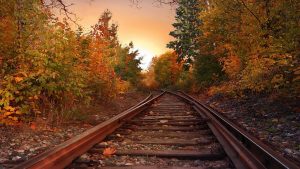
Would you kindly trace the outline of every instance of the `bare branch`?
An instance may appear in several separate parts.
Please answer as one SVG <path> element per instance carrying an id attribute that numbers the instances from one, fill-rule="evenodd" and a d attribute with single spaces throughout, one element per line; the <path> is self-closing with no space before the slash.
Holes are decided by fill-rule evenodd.
<path id="1" fill-rule="evenodd" d="M 261 27 L 262 24 L 259 18 L 257 18 L 259 17 L 255 15 L 253 11 L 251 11 L 251 9 L 247 6 L 243 0 L 236 0 L 243 5 L 251 14 L 258 22 Z"/>
<path id="2" fill-rule="evenodd" d="M 163 4 L 168 5 L 172 5 L 170 6 L 178 4 L 178 0 L 154 0 L 158 3 L 159 3 L 163 5 Z"/>
<path id="3" fill-rule="evenodd" d="M 48 9 L 51 8 L 51 9 L 55 8 L 59 10 L 60 14 L 64 13 L 62 14 L 69 20 L 78 26 L 77 21 L 78 20 L 76 16 L 77 15 L 73 13 L 71 12 L 70 12 L 68 8 L 73 5 L 75 4 L 71 3 L 73 4 L 67 4 L 62 0 L 50 0 L 48 4 L 45 3 L 45 0 L 41 0 L 42 5 L 46 8 Z"/>
<path id="4" fill-rule="evenodd" d="M 133 4 L 135 7 L 140 8 L 140 6 L 139 5 L 142 0 L 130 0 L 131 4 Z"/>
<path id="5" fill-rule="evenodd" d="M 160 5 L 168 5 L 173 6 L 178 4 L 178 0 L 153 0 L 154 3 L 158 3 Z M 130 0 L 131 3 L 137 6 L 139 6 L 139 4 L 144 0 Z"/>

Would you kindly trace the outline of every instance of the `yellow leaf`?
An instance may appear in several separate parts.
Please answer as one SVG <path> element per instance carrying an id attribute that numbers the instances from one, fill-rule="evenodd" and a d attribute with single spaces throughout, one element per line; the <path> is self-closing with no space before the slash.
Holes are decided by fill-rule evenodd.
<path id="1" fill-rule="evenodd" d="M 16 109 L 10 106 L 5 106 L 4 109 L 8 111 L 14 111 Z"/>
<path id="2" fill-rule="evenodd" d="M 23 78 L 21 77 L 16 77 L 14 78 L 17 83 L 23 80 Z"/>
<path id="3" fill-rule="evenodd" d="M 20 115 L 23 113 L 20 111 L 16 111 L 15 114 Z"/>

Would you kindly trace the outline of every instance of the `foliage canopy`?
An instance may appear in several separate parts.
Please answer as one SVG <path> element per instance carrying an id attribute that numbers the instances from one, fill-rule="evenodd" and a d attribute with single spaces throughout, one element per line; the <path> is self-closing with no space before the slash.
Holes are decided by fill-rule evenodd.
<path id="1" fill-rule="evenodd" d="M 40 114 L 52 116 L 60 116 L 66 111 L 71 111 L 77 107 L 78 103 L 90 103 L 91 100 L 109 98 L 113 97 L 119 92 L 126 90 L 130 87 L 138 83 L 139 74 L 141 70 L 139 67 L 140 59 L 137 59 L 138 51 L 132 51 L 133 44 L 124 47 L 119 43 L 117 35 L 118 25 L 111 23 L 112 14 L 108 10 L 103 13 L 95 25 L 90 33 L 84 33 L 80 27 L 77 31 L 72 30 L 66 19 L 60 21 L 53 17 L 52 8 L 45 5 L 41 0 L 11 1 L 7 1 L 1 0 L 0 13 L 0 123 L 10 124 L 22 120 L 31 120 Z M 118 71 L 114 68 L 120 68 Z"/>

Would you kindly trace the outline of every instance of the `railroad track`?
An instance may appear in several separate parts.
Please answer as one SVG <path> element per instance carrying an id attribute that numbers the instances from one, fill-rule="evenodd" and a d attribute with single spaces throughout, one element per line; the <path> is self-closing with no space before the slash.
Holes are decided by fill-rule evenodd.
<path id="1" fill-rule="evenodd" d="M 247 168 L 251 169 L 270 168 L 288 168 L 295 169 L 299 167 L 274 152 L 262 143 L 248 134 L 219 114 L 218 112 L 207 106 L 198 102 L 194 99 L 184 93 L 178 92 L 174 93 L 170 92 L 164 92 L 155 97 L 150 96 L 137 105 L 109 120 L 56 147 L 30 160 L 15 167 L 16 168 L 66 168 L 70 169 L 85 168 L 130 169 L 151 169 L 162 168 L 166 169 L 197 168 L 236 168 L 240 169 Z"/>

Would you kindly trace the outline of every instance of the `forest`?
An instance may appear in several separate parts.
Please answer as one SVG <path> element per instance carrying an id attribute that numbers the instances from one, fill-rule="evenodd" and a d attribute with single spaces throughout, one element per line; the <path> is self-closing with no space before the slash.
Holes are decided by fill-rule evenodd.
<path id="1" fill-rule="evenodd" d="M 141 168 L 208 168 L 212 169 L 257 168 L 299 168 L 300 164 L 300 21 L 300 0 L 0 0 L 0 1 L 0 169 L 9 168 Z"/>
<path id="2" fill-rule="evenodd" d="M 92 27 L 92 31 L 84 33 L 79 25 L 78 30 L 73 30 L 69 24 L 73 21 L 68 19 L 68 15 L 61 21 L 53 14 L 53 10 L 58 6 L 63 8 L 66 6 L 61 6 L 60 1 L 44 4 L 40 0 L 13 1 L 13 2 L 1 0 L 0 15 L 0 70 L 0 122 L 6 124 L 13 124 L 20 121 L 30 122 L 37 116 L 50 110 L 53 111 L 53 116 L 61 116 L 63 111 L 71 111 L 78 108 L 79 103 L 89 104 L 93 100 L 107 100 L 115 96 L 117 93 L 126 91 L 133 86 L 137 86 L 139 83 L 141 68 L 139 66 L 141 58 L 137 58 L 138 51 L 133 50 L 133 42 L 123 47 L 119 42 L 117 34 L 118 30 L 118 26 L 111 23 L 112 13 L 108 10 L 103 12 L 97 23 Z M 67 14 L 67 9 L 63 9 Z"/>
<path id="3" fill-rule="evenodd" d="M 251 1 L 237 0 L 212 0 L 200 1 L 195 0 L 191 1 L 179 1 L 179 6 L 176 11 L 176 23 L 173 24 L 175 30 L 169 34 L 176 39 L 167 45 L 176 52 L 168 53 L 154 59 L 148 72 L 149 76 L 153 76 L 156 78 L 149 79 L 148 87 L 152 87 L 171 88 L 198 92 L 202 90 L 208 90 L 211 94 L 220 92 L 232 95 L 244 95 L 248 93 L 277 93 L 295 96 L 299 95 L 299 82 L 300 78 L 299 55 L 299 42 L 300 34 L 299 19 L 300 15 L 299 11 L 300 3 L 297 1 L 267 0 L 255 0 Z M 163 1 L 163 3 L 175 3 L 178 1 Z"/>
<path id="4" fill-rule="evenodd" d="M 42 1 L 38 0 L 12 1 L 1 0 L 0 15 L 0 118 L 1 124 L 14 124 L 21 121 L 29 122 L 42 114 L 52 112 L 53 116 L 60 116 L 62 112 L 76 110 L 82 102 L 88 105 L 95 100 L 108 100 L 114 97 L 119 93 L 134 89 L 143 90 L 163 89 L 182 90 L 197 93 L 206 91 L 210 94 L 223 93 L 233 96 L 242 97 L 250 93 L 265 94 L 275 93 L 290 97 L 299 97 L 300 68 L 299 63 L 300 35 L 299 18 L 300 3 L 296 0 L 208 0 L 202 1 L 196 0 L 160 1 L 161 4 L 176 5 L 176 21 L 173 25 L 174 29 L 170 34 L 175 39 L 167 45 L 171 50 L 153 59 L 149 68 L 146 72 L 140 69 L 141 60 L 138 56 L 139 51 L 134 50 L 134 42 L 127 45 L 121 45 L 118 38 L 118 25 L 111 22 L 112 14 L 109 10 L 104 11 L 99 19 L 90 32 L 83 32 L 79 24 L 75 30 L 71 25 L 75 23 L 67 6 L 62 0 Z M 61 10 L 64 16 L 63 20 L 54 14 L 57 9 Z"/>

